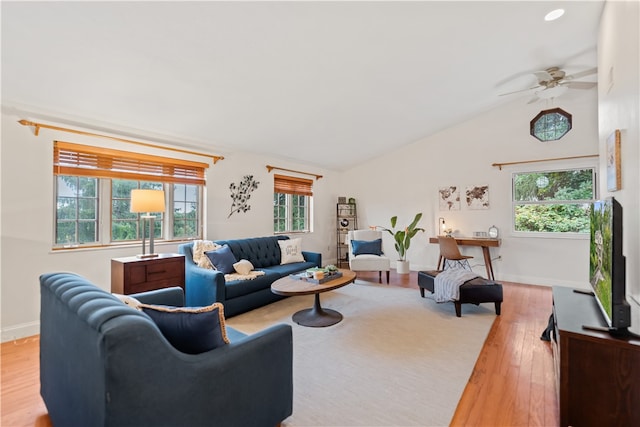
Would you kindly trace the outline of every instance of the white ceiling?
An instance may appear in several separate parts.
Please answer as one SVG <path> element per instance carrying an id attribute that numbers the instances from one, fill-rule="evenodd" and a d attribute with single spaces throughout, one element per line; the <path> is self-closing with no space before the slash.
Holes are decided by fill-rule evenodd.
<path id="1" fill-rule="evenodd" d="M 597 31 L 603 1 L 526 1 L 322 2 L 2 2 L 2 109 L 70 124 L 81 123 L 103 129 L 126 131 L 128 135 L 154 135 L 186 146 L 224 155 L 237 151 L 249 151 L 339 171 L 428 136 L 492 108 L 519 98 L 525 105 L 532 93 L 504 96 L 498 94 L 534 86 L 537 80 L 530 72 L 560 65 L 569 74 L 596 66 Z M 544 14 L 558 6 L 567 10 L 558 21 L 544 22 Z"/>

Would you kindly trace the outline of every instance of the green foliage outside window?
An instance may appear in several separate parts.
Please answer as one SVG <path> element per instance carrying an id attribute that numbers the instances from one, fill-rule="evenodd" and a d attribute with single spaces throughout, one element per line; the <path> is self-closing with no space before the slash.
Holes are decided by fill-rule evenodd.
<path id="1" fill-rule="evenodd" d="M 199 211 L 199 189 L 196 185 L 180 184 L 173 184 L 174 189 L 173 232 L 173 238 L 193 238 L 199 235 L 198 213 Z"/>
<path id="2" fill-rule="evenodd" d="M 304 232 L 309 230 L 309 196 L 298 195 L 279 193 L 274 193 L 274 233 L 293 232 Z"/>
<path id="3" fill-rule="evenodd" d="M 55 239 L 56 244 L 69 245 L 93 243 L 98 241 L 98 214 L 97 179 L 71 176 L 57 176 L 57 207 L 56 216 Z"/>
<path id="4" fill-rule="evenodd" d="M 112 243 L 142 240 L 142 225 L 141 214 L 130 212 L 130 197 L 132 189 L 155 189 L 160 190 L 164 188 L 163 183 L 116 179 L 106 180 L 73 176 L 56 176 L 56 202 L 55 245 L 68 246 L 100 243 L 100 223 L 99 219 L 101 191 L 107 193 L 104 200 L 108 200 L 108 193 L 103 187 L 106 181 L 110 184 L 111 196 L 111 220 L 103 231 L 107 235 L 110 230 Z M 172 184 L 167 193 L 168 201 L 171 194 L 173 202 L 173 210 L 168 220 L 173 220 L 172 235 L 165 237 L 163 230 L 163 213 L 150 213 L 156 217 L 154 223 L 154 239 L 168 238 L 198 238 L 201 234 L 200 218 L 201 212 L 200 200 L 201 186 L 192 184 Z M 145 235 L 148 239 L 148 230 Z"/>
<path id="5" fill-rule="evenodd" d="M 112 206 L 111 237 L 112 241 L 116 241 L 141 240 L 143 236 L 142 221 L 140 217 L 143 214 L 134 213 L 130 212 L 130 204 L 131 190 L 136 189 L 146 189 L 163 190 L 162 183 L 148 182 L 128 180 L 111 179 L 112 197 Z M 154 223 L 154 238 L 162 238 L 162 213 L 150 213 L 156 216 Z M 148 237 L 147 233 L 144 237 Z"/>
<path id="6" fill-rule="evenodd" d="M 590 168 L 547 172 L 514 173 L 513 186 L 515 225 L 515 230 L 523 232 L 588 233 L 590 224 L 589 215 L 590 202 L 594 199 L 594 170 Z"/>

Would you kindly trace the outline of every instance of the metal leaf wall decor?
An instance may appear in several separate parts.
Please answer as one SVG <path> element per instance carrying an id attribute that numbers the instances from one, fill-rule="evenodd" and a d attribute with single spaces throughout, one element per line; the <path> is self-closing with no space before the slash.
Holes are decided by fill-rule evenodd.
<path id="1" fill-rule="evenodd" d="M 229 187 L 231 194 L 232 203 L 228 217 L 229 219 L 235 212 L 247 212 L 251 207 L 249 204 L 249 200 L 253 191 L 258 188 L 259 182 L 255 181 L 253 175 L 245 175 L 241 181 L 237 184 L 232 182 Z"/>

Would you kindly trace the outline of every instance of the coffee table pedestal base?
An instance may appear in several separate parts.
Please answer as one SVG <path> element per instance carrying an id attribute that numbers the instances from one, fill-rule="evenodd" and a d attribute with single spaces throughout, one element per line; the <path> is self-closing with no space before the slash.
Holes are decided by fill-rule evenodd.
<path id="1" fill-rule="evenodd" d="M 319 294 L 315 294 L 314 306 L 311 308 L 302 310 L 297 312 L 292 316 L 292 320 L 301 326 L 316 327 L 327 327 L 339 323 L 343 318 L 342 314 L 334 310 L 328 309 L 323 309 L 320 304 Z"/>

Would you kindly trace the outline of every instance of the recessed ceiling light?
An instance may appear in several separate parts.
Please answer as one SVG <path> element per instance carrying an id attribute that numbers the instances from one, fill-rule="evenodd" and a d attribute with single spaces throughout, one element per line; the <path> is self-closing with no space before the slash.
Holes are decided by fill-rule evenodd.
<path id="1" fill-rule="evenodd" d="M 561 17 L 564 13 L 565 12 L 564 9 L 555 9 L 547 14 L 544 19 L 546 20 L 544 21 L 552 21 L 557 19 Z"/>

